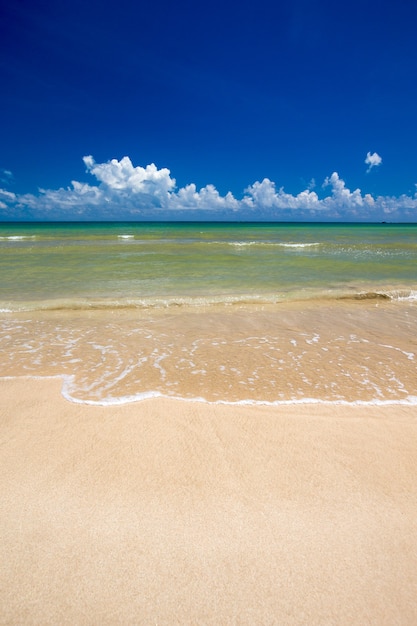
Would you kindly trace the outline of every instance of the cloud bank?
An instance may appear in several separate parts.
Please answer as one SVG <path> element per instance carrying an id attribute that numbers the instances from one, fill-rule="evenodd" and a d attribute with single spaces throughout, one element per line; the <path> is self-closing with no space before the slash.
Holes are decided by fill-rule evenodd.
<path id="1" fill-rule="evenodd" d="M 403 194 L 399 197 L 377 196 L 362 193 L 360 189 L 350 190 L 336 172 L 326 178 L 321 188 L 321 195 L 312 189 L 313 185 L 295 195 L 286 192 L 268 178 L 256 182 L 246 188 L 241 199 L 236 198 L 230 192 L 222 196 L 212 184 L 199 189 L 192 183 L 178 189 L 169 169 L 165 168 L 159 169 L 153 164 L 142 167 L 133 165 L 129 157 L 97 164 L 91 155 L 83 158 L 88 173 L 95 178 L 94 185 L 73 180 L 70 187 L 57 189 L 40 189 L 38 194 L 16 194 L 0 188 L 0 219 L 5 220 L 193 220 L 251 220 L 372 221 L 417 221 L 417 193 L 411 197 Z M 383 159 L 376 154 L 367 154 L 367 162 L 370 168 L 379 165 Z"/>

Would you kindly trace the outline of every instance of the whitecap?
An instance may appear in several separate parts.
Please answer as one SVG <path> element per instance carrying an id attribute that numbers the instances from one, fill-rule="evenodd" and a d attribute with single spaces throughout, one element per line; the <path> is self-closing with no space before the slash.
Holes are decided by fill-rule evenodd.
<path id="1" fill-rule="evenodd" d="M 311 243 L 281 243 L 277 245 L 279 245 L 286 248 L 306 248 L 318 246 L 321 245 L 317 242 L 313 242 Z"/>

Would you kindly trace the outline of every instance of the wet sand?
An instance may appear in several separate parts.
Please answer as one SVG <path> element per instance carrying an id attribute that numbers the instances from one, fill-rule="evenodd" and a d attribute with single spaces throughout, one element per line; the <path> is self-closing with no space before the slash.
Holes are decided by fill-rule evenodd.
<path id="1" fill-rule="evenodd" d="M 312 400 L 417 403 L 417 343 L 415 330 L 417 326 L 417 308 L 414 303 L 392 301 L 317 301 L 284 303 L 276 306 L 256 305 L 175 307 L 171 309 L 113 309 L 85 311 L 39 311 L 30 313 L 4 314 L 0 319 L 0 376 L 65 376 L 65 398 L 89 403 L 108 404 L 158 395 L 180 398 L 235 402 L 241 401 L 274 403 Z"/>
<path id="2" fill-rule="evenodd" d="M 417 624 L 417 406 L 342 406 L 338 405 L 230 406 L 162 399 L 105 407 L 75 404 L 62 399 L 60 379 L 1 379 L 0 526 L 0 623 L 5 624 L 336 624 Z"/>

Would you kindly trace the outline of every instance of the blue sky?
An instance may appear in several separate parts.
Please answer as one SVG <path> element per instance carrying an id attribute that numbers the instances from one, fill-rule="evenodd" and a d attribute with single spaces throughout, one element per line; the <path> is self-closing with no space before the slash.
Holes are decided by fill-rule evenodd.
<path id="1" fill-rule="evenodd" d="M 417 221 L 417 48 L 415 32 L 417 5 L 414 1 L 354 0 L 338 3 L 325 0 L 189 2 L 93 1 L 17 0 L 1 4 L 0 27 L 1 130 L 0 157 L 0 219 L 292 219 Z"/>

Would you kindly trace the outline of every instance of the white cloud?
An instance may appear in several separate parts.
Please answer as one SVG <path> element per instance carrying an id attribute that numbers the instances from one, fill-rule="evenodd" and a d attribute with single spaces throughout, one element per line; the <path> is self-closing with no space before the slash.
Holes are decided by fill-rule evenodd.
<path id="1" fill-rule="evenodd" d="M 197 191 L 196 184 L 192 183 L 182 188 L 176 193 L 170 194 L 168 203 L 170 210 L 200 210 L 211 211 L 228 210 L 235 211 L 239 209 L 239 203 L 229 191 L 223 198 L 219 193 L 217 189 L 212 185 L 208 185 Z"/>
<path id="2" fill-rule="evenodd" d="M 90 155 L 83 159 L 88 173 L 95 178 L 95 185 L 73 180 L 70 187 L 57 189 L 40 189 L 38 194 L 16 194 L 0 188 L 0 219 L 48 219 L 53 220 L 86 219 L 132 220 L 139 219 L 203 219 L 339 220 L 379 221 L 389 219 L 393 221 L 417 221 L 417 193 L 412 197 L 404 195 L 397 197 L 375 197 L 358 189 L 351 191 L 336 171 L 323 182 L 321 197 L 311 189 L 312 185 L 295 195 L 287 192 L 268 178 L 255 182 L 244 190 L 243 198 L 238 199 L 230 192 L 223 196 L 212 184 L 199 189 L 192 183 L 177 190 L 175 180 L 167 168 L 158 169 L 153 163 L 145 167 L 134 166 L 128 157 L 103 163 L 96 163 Z M 380 163 L 380 156 L 367 154 L 374 166 Z"/>
<path id="3" fill-rule="evenodd" d="M 10 170 L 4 169 L 0 169 L 0 182 L 7 185 L 13 182 L 13 174 Z"/>
<path id="4" fill-rule="evenodd" d="M 379 166 L 382 162 L 382 158 L 375 152 L 372 154 L 368 152 L 365 160 L 365 164 L 369 166 L 367 170 L 367 173 L 369 173 L 373 167 Z"/>
<path id="5" fill-rule="evenodd" d="M 125 157 L 118 161 L 114 158 L 109 162 L 101 164 L 96 164 L 92 156 L 86 156 L 83 159 L 88 171 L 98 179 L 104 186 L 113 191 L 127 191 L 134 194 L 149 193 L 165 200 L 166 194 L 175 187 L 176 181 L 170 177 L 170 171 L 165 168 L 158 170 L 156 166 L 152 163 L 144 168 L 140 166 L 134 167 L 129 157 Z"/>
<path id="6" fill-rule="evenodd" d="M 297 209 L 320 210 L 319 199 L 316 193 L 309 190 L 305 190 L 301 192 L 296 196 L 286 193 L 282 187 L 277 192 L 275 183 L 266 178 L 261 182 L 256 182 L 245 190 L 247 196 L 242 200 L 254 209 L 258 208 L 267 209 L 288 209 L 292 210 Z"/>
<path id="7" fill-rule="evenodd" d="M 334 204 L 341 208 L 351 208 L 363 206 L 364 200 L 361 194 L 361 189 L 356 189 L 353 193 L 347 188 L 345 183 L 339 176 L 337 172 L 334 172 L 330 177 L 325 179 L 324 187 L 330 186 L 332 190 L 332 196 L 325 199 L 326 205 Z"/>
<path id="8" fill-rule="evenodd" d="M 4 200 L 14 202 L 16 199 L 16 194 L 13 193 L 3 189 L 0 189 L 0 198 L 3 198 Z"/>

